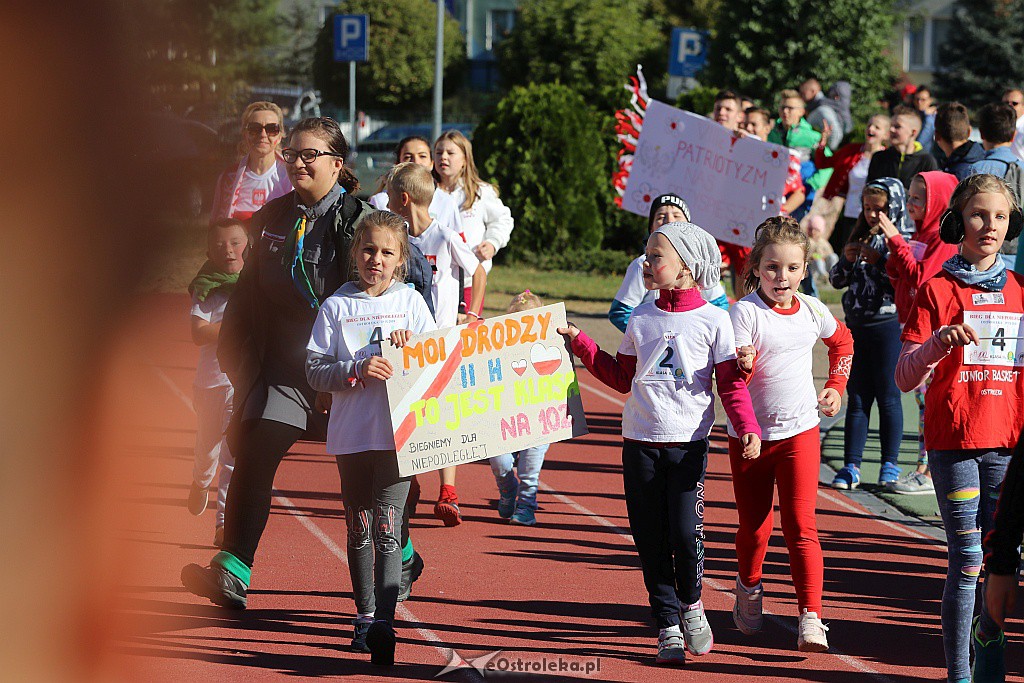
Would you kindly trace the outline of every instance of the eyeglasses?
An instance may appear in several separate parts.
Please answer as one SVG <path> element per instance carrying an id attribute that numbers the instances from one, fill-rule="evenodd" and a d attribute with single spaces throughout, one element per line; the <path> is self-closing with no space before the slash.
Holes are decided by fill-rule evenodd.
<path id="1" fill-rule="evenodd" d="M 343 157 L 343 155 L 332 152 L 309 148 L 301 150 L 295 150 L 290 148 L 286 148 L 282 150 L 281 154 L 285 162 L 290 164 L 295 163 L 296 160 L 301 158 L 302 161 L 307 164 L 313 163 L 318 157 L 323 156 Z"/>
<path id="2" fill-rule="evenodd" d="M 1021 101 L 1004 100 L 1004 103 L 1008 104 L 1014 107 L 1017 107 L 1021 105 Z"/>
<path id="3" fill-rule="evenodd" d="M 264 129 L 269 137 L 273 137 L 281 133 L 282 129 L 280 124 L 276 123 L 261 124 L 256 122 L 251 122 L 246 125 L 245 130 L 252 135 L 258 136 Z"/>

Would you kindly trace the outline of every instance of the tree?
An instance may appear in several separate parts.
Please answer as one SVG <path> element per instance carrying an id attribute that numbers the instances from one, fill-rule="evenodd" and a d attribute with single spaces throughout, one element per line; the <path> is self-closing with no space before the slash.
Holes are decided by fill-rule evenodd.
<path id="1" fill-rule="evenodd" d="M 626 78 L 636 70 L 636 64 L 667 59 L 668 38 L 655 21 L 646 17 L 649 7 L 648 1 L 623 3 L 617 0 L 524 0 L 516 24 L 509 37 L 498 46 L 499 69 L 506 86 L 559 82 L 583 94 L 587 102 L 599 110 L 610 113 L 624 105 L 626 94 L 622 87 Z"/>
<path id="2" fill-rule="evenodd" d="M 1008 0 L 958 0 L 955 5 L 948 38 L 940 48 L 940 61 L 943 68 L 936 73 L 937 94 L 943 99 L 959 101 L 970 107 L 977 107 L 999 98 L 1003 89 L 1024 87 L 1024 60 L 1020 57 L 1024 51 L 1024 2 Z"/>
<path id="3" fill-rule="evenodd" d="M 369 63 L 359 66 L 361 75 L 357 80 L 357 97 L 364 107 L 396 107 L 427 102 L 434 84 L 436 5 L 430 0 L 345 0 L 335 13 L 369 15 Z M 345 102 L 348 95 L 348 66 L 333 61 L 333 13 L 318 35 L 314 55 L 314 82 L 328 101 Z M 454 80 L 465 61 L 465 43 L 457 22 L 447 14 L 444 24 L 444 61 L 446 86 Z"/>
<path id="4" fill-rule="evenodd" d="M 481 164 L 482 174 L 496 183 L 517 221 L 517 228 L 507 249 L 511 256 L 571 249 L 595 249 L 601 246 L 604 231 L 603 210 L 611 191 L 606 164 L 594 162 L 607 158 L 607 147 L 597 119 L 580 94 L 561 84 L 536 84 L 515 87 L 502 99 L 488 119 L 478 127 L 474 135 L 474 155 Z"/>
<path id="5" fill-rule="evenodd" d="M 319 30 L 316 7 L 299 2 L 293 5 L 284 15 L 279 18 L 282 40 L 275 53 L 275 64 L 274 73 L 275 79 L 281 83 L 303 85 L 308 84 L 311 77 L 315 43 Z"/>
<path id="6" fill-rule="evenodd" d="M 701 80 L 708 85 L 728 86 L 771 105 L 780 89 L 796 87 L 809 76 L 816 76 L 826 90 L 835 80 L 848 80 L 853 88 L 854 117 L 864 116 L 890 86 L 895 68 L 888 50 L 896 19 L 892 0 L 836 0 L 826 3 L 811 3 L 804 0 L 748 0 L 744 2 L 722 2 L 715 23 L 717 30 L 710 48 L 708 65 L 701 74 Z"/>

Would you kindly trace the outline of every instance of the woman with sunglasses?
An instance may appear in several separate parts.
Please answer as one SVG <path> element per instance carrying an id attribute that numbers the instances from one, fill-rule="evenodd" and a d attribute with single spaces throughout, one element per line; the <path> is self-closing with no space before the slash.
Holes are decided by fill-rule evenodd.
<path id="1" fill-rule="evenodd" d="M 268 203 L 251 217 L 250 234 L 257 238 L 223 316 L 217 356 L 234 389 L 233 417 L 227 431 L 229 446 L 236 462 L 226 502 L 223 550 L 214 556 L 207 568 L 191 563 L 181 571 L 182 584 L 191 592 L 224 607 L 244 609 L 256 551 L 269 516 L 274 478 L 281 460 L 296 441 L 312 431 L 322 441 L 330 394 L 317 395 L 305 377 L 306 347 L 321 303 L 345 283 L 353 272 L 349 254 L 353 235 L 359 223 L 375 209 L 354 196 L 359 182 L 343 165 L 350 148 L 336 121 L 328 118 L 309 118 L 297 124 L 281 154 L 294 191 Z M 430 307 L 431 268 L 419 249 L 410 249 L 407 281 L 416 287 Z"/>
<path id="2" fill-rule="evenodd" d="M 211 224 L 223 218 L 234 218 L 245 222 L 266 203 L 286 194 L 292 190 L 284 162 L 277 152 L 283 136 L 283 114 L 279 106 L 271 102 L 259 101 L 247 106 L 242 116 L 241 139 L 239 147 L 243 155 L 239 162 L 228 167 L 220 176 L 217 183 L 210 220 Z"/>

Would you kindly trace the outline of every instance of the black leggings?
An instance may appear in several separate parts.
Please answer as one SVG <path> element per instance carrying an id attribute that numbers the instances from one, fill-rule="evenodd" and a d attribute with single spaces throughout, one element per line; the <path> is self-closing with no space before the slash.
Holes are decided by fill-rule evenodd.
<path id="1" fill-rule="evenodd" d="M 665 447 L 652 447 L 636 441 L 625 440 L 622 453 L 625 497 L 631 532 L 640 557 L 643 576 L 654 618 L 660 629 L 680 625 L 680 609 L 700 600 L 704 559 L 703 531 L 704 479 L 709 443 L 705 440 L 677 444 Z"/>
<path id="2" fill-rule="evenodd" d="M 279 465 L 291 447 L 303 435 L 303 430 L 284 423 L 263 419 L 245 421 L 228 445 L 235 459 L 235 466 L 228 492 L 225 510 L 224 549 L 249 566 L 253 566 L 255 553 L 269 517 L 274 479 Z"/>

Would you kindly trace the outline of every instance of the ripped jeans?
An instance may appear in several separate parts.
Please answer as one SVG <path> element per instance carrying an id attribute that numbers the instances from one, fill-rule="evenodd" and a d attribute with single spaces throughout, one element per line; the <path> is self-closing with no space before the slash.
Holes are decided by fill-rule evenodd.
<path id="1" fill-rule="evenodd" d="M 983 591 L 978 589 L 983 560 L 982 537 L 991 530 L 998 496 L 1011 456 L 1009 448 L 996 450 L 930 451 L 929 456 L 936 496 L 947 538 L 948 566 L 941 607 L 941 619 L 944 649 L 949 681 L 967 680 L 971 676 L 969 658 L 971 624 L 976 611 L 981 610 L 988 634 L 998 632 L 983 608 Z"/>
<path id="2" fill-rule="evenodd" d="M 395 451 L 368 451 L 354 454 L 336 455 L 341 481 L 341 486 L 346 518 L 348 562 L 356 607 L 358 615 L 373 615 L 378 619 L 393 622 L 401 580 L 402 564 L 401 538 L 404 508 L 410 487 L 410 478 L 399 477 Z"/>

